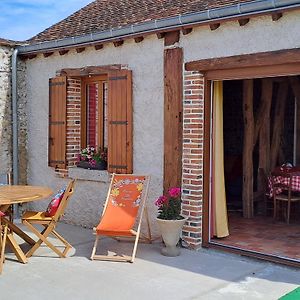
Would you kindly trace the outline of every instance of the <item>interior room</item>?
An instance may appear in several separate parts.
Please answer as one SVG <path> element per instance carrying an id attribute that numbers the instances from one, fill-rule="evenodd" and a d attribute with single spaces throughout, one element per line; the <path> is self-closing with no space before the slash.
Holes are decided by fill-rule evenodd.
<path id="1" fill-rule="evenodd" d="M 246 80 L 227 80 L 222 82 L 223 110 L 223 144 L 212 141 L 212 153 L 223 147 L 224 186 L 225 190 L 225 209 L 223 214 L 215 214 L 223 205 L 213 201 L 211 219 L 212 230 L 211 235 L 211 242 L 249 251 L 275 256 L 292 260 L 300 260 L 299 248 L 300 244 L 300 189 L 297 185 L 300 175 L 297 165 L 300 165 L 300 131 L 299 127 L 300 117 L 300 98 L 300 76 L 295 76 L 286 77 L 261 78 Z M 213 230 L 217 221 L 222 219 L 226 227 L 226 216 L 228 221 L 228 231 L 218 234 Z M 215 133 L 222 128 L 213 122 L 213 139 L 219 139 L 219 135 Z M 214 184 L 219 180 L 212 175 L 212 197 L 217 199 L 220 193 L 216 192 L 214 197 Z M 280 183 L 274 182 L 279 179 L 286 180 L 282 189 L 276 188 Z M 214 107 L 213 112 L 213 118 L 218 118 L 218 113 Z M 216 102 L 216 90 L 214 86 L 214 93 L 213 102 Z M 276 208 L 274 208 L 274 193 L 276 197 Z M 216 157 L 213 153 L 212 157 L 213 165 Z M 286 177 L 282 173 L 289 173 Z M 279 199 L 282 195 L 283 199 Z"/>

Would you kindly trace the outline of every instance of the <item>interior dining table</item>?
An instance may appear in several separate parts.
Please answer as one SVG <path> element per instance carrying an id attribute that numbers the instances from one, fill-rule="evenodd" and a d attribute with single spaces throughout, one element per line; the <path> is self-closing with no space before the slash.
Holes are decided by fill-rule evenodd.
<path id="1" fill-rule="evenodd" d="M 269 195 L 272 196 L 273 194 L 272 180 L 271 177 L 273 177 L 273 179 L 274 183 L 279 184 L 283 184 L 281 185 L 288 186 L 289 184 L 289 180 L 290 179 L 285 176 L 281 176 L 284 174 L 288 174 L 292 175 L 291 180 L 291 190 L 294 192 L 300 192 L 300 166 L 293 166 L 289 167 L 283 166 L 279 166 L 281 167 L 277 167 L 271 172 L 271 176 L 269 178 Z M 277 189 L 277 192 L 280 192 L 280 189 Z"/>
<path id="2" fill-rule="evenodd" d="M 28 203 L 34 201 L 41 200 L 48 197 L 52 195 L 53 191 L 49 188 L 44 186 L 18 185 L 4 185 L 0 187 L 0 211 L 5 213 L 10 206 L 14 204 Z M 34 245 L 36 242 L 19 227 L 7 218 L 3 216 L 2 221 L 8 225 L 9 231 L 7 237 L 7 241 L 10 246 L 12 250 L 15 254 L 19 262 L 27 264 L 28 260 L 25 254 L 20 247 L 13 235 L 15 233 L 30 245 Z"/>

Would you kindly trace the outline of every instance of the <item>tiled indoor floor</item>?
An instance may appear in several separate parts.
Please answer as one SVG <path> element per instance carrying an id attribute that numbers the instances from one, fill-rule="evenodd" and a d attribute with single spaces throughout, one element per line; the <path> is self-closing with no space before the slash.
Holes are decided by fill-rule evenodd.
<path id="1" fill-rule="evenodd" d="M 231 214 L 229 217 L 229 226 L 230 234 L 228 237 L 220 239 L 213 239 L 213 241 L 223 244 L 238 247 L 247 250 L 252 250 L 266 254 L 268 254 L 300 260 L 300 224 L 293 223 L 288 225 L 282 221 L 273 222 L 273 218 L 263 216 L 255 217 L 252 219 L 246 219 L 238 214 Z"/>

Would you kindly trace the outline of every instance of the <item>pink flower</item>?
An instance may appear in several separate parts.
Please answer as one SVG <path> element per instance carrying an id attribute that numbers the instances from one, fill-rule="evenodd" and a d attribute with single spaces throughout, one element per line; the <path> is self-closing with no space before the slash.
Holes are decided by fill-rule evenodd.
<path id="1" fill-rule="evenodd" d="M 155 205 L 159 207 L 161 207 L 165 202 L 166 204 L 168 200 L 166 196 L 161 196 L 155 201 Z"/>
<path id="2" fill-rule="evenodd" d="M 172 187 L 174 188 L 170 188 L 168 192 L 170 196 L 170 197 L 174 198 L 178 198 L 176 197 L 180 196 L 181 192 L 181 189 L 177 187 Z"/>
<path id="3" fill-rule="evenodd" d="M 96 165 L 96 160 L 92 159 L 89 161 L 89 164 L 93 167 L 97 166 Z"/>

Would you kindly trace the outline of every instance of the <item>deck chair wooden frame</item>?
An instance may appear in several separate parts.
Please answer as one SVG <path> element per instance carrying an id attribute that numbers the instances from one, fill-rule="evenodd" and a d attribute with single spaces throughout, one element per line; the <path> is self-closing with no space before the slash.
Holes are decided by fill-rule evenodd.
<path id="1" fill-rule="evenodd" d="M 126 176 L 130 177 L 141 176 L 145 177 L 144 185 L 140 203 L 139 210 L 136 217 L 136 230 L 132 228 L 130 231 L 131 235 L 125 236 L 111 235 L 106 235 L 98 234 L 94 228 L 96 236 L 94 245 L 92 251 L 91 260 L 118 261 L 116 262 L 129 262 L 133 263 L 136 255 L 137 247 L 139 241 L 141 228 L 142 220 L 143 215 L 145 215 L 147 227 L 147 232 L 148 236 L 143 238 L 151 244 L 151 233 L 146 201 L 148 193 L 150 181 L 150 175 L 125 174 L 112 174 L 112 177 L 110 185 L 101 218 L 104 216 L 107 208 L 111 193 L 113 184 L 115 178 L 119 176 Z M 112 256 L 106 255 L 96 255 L 97 247 L 99 242 L 100 236 L 104 236 L 117 239 L 134 239 L 134 244 L 132 254 L 131 256 L 124 256 L 116 255 Z"/>
<path id="2" fill-rule="evenodd" d="M 26 225 L 39 239 L 26 254 L 27 258 L 31 257 L 34 253 L 44 242 L 47 246 L 51 249 L 61 258 L 65 258 L 68 251 L 72 248 L 71 244 L 58 233 L 55 229 L 58 222 L 64 213 L 65 210 L 71 197 L 74 192 L 74 188 L 75 180 L 72 180 L 68 185 L 58 208 L 54 216 L 52 217 L 46 217 L 44 212 L 30 212 L 32 211 L 25 212 L 22 218 L 22 223 Z M 51 235 L 55 237 L 63 243 L 65 247 L 63 251 L 61 251 L 56 247 L 47 239 Z M 36 228 L 33 224 L 38 224 L 43 226 L 44 228 L 41 232 L 38 230 Z"/>

